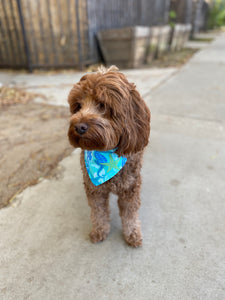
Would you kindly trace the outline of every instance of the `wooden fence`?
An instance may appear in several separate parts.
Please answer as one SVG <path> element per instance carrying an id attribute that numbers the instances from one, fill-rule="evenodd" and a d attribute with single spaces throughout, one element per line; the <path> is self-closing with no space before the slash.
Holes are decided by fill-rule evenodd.
<path id="1" fill-rule="evenodd" d="M 186 23 L 184 24 L 191 23 L 192 25 L 192 30 L 194 34 L 200 30 L 206 30 L 207 28 L 207 19 L 209 11 L 209 3 L 203 0 L 171 0 L 170 7 L 170 9 L 176 12 L 176 17 L 174 21 L 178 23 Z"/>
<path id="2" fill-rule="evenodd" d="M 23 68 L 27 68 L 31 70 L 34 68 L 50 68 L 81 67 L 84 65 L 98 61 L 98 55 L 96 35 L 97 31 L 112 28 L 140 25 L 148 26 L 157 25 L 162 25 L 168 23 L 168 18 L 171 2 L 174 0 L 34 0 L 0 0 L 0 67 Z"/>
<path id="3" fill-rule="evenodd" d="M 86 1 L 79 0 L 0 0 L 0 67 L 7 67 L 20 68 L 25 67 L 31 69 L 38 68 L 81 67 L 89 62 L 89 44 L 88 25 Z"/>

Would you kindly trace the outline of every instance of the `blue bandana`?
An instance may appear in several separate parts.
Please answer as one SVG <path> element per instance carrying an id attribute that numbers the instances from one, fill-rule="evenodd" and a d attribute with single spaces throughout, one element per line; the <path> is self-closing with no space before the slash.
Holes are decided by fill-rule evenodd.
<path id="1" fill-rule="evenodd" d="M 104 151 L 94 151 L 96 150 L 91 151 L 85 150 L 84 153 L 84 158 L 87 171 L 90 178 L 92 182 L 95 186 L 97 186 L 107 181 L 113 177 L 122 169 L 128 159 L 125 157 L 120 157 L 115 153 L 114 153 L 116 149 L 112 149 L 114 150 Z"/>

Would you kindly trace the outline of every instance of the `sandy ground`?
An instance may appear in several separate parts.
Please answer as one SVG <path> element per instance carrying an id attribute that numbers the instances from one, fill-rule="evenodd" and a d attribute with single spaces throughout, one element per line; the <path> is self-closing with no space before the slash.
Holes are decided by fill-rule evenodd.
<path id="1" fill-rule="evenodd" d="M 29 102 L 25 104 L 17 104 L 9 106 L 1 107 L 0 114 L 0 143 L 1 147 L 0 158 L 1 171 L 0 176 L 0 208 L 5 206 L 12 202 L 16 195 L 29 185 L 36 184 L 41 178 L 45 177 L 54 176 L 53 170 L 59 161 L 71 153 L 73 149 L 69 144 L 67 138 L 67 132 L 69 112 L 67 108 L 61 107 L 57 107 Z"/>

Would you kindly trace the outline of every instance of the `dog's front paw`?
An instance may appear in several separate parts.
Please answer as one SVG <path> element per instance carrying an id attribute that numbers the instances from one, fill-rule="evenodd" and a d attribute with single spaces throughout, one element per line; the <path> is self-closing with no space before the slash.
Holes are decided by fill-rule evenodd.
<path id="1" fill-rule="evenodd" d="M 93 243 L 97 243 L 105 240 L 107 236 L 108 232 L 103 231 L 99 230 L 98 231 L 96 230 L 92 230 L 90 234 L 89 234 L 91 242 Z"/>
<path id="2" fill-rule="evenodd" d="M 139 231 L 134 230 L 129 236 L 125 236 L 125 239 L 128 244 L 133 247 L 138 247 L 142 246 L 142 240 L 143 240 L 141 232 Z"/>

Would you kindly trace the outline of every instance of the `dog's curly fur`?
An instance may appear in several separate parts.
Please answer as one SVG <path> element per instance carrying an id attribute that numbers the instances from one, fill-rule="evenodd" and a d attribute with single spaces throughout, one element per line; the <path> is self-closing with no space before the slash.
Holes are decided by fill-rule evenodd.
<path id="1" fill-rule="evenodd" d="M 102 68 L 96 73 L 89 74 L 82 77 L 79 83 L 75 84 L 70 93 L 68 98 L 71 114 L 70 124 L 68 132 L 69 141 L 75 148 L 79 146 L 82 150 L 81 155 L 81 165 L 83 173 L 84 184 L 89 204 L 91 208 L 91 217 L 93 228 L 90 234 L 91 241 L 95 243 L 105 239 L 110 230 L 109 195 L 110 191 L 118 195 L 118 203 L 122 224 L 124 237 L 128 244 L 132 246 L 137 247 L 142 244 L 142 237 L 138 211 L 141 203 L 140 199 L 141 177 L 140 173 L 142 164 L 143 151 L 148 143 L 150 130 L 150 112 L 147 106 L 136 89 L 134 83 L 129 83 L 125 75 L 117 71 L 117 67 L 112 67 L 107 70 Z M 124 167 L 112 178 L 99 186 L 93 185 L 86 170 L 84 159 L 84 150 L 94 150 L 105 151 L 116 148 L 118 156 L 127 156 L 127 161 Z M 78 133 L 75 127 L 85 125 L 85 133 Z"/>

